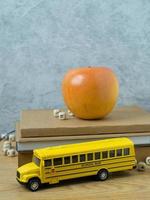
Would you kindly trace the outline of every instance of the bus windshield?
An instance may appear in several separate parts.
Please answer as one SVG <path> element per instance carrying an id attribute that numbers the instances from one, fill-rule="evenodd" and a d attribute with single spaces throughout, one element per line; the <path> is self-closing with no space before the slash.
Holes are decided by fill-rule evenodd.
<path id="1" fill-rule="evenodd" d="M 33 162 L 38 166 L 40 166 L 40 159 L 35 156 L 33 156 Z"/>

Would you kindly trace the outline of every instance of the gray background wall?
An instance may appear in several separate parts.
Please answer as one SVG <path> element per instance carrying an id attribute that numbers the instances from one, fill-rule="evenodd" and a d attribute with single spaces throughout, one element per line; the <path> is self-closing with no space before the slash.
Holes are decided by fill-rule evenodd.
<path id="1" fill-rule="evenodd" d="M 94 65 L 98 66 L 102 65 L 112 67 L 118 76 L 120 83 L 120 93 L 118 105 L 133 104 L 137 104 L 150 110 L 150 0 L 144 0 L 71 0 L 0 0 L 0 133 L 11 130 L 15 125 L 15 121 L 19 118 L 19 114 L 22 109 L 37 108 L 53 108 L 63 106 L 63 100 L 61 96 L 61 83 L 63 76 L 68 69 L 79 66 Z"/>

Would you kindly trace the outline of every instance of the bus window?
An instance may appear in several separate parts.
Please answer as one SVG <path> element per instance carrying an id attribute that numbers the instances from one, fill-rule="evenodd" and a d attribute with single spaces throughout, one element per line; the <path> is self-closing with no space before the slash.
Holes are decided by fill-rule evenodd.
<path id="1" fill-rule="evenodd" d="M 117 149 L 117 156 L 122 156 L 122 149 Z"/>
<path id="2" fill-rule="evenodd" d="M 96 152 L 95 155 L 95 160 L 101 159 L 100 158 L 100 152 Z"/>
<path id="3" fill-rule="evenodd" d="M 93 153 L 88 153 L 87 155 L 87 159 L 88 161 L 93 160 Z"/>
<path id="4" fill-rule="evenodd" d="M 53 165 L 52 164 L 52 162 L 50 158 L 49 160 L 45 160 L 44 163 L 44 165 L 45 167 Z"/>
<path id="5" fill-rule="evenodd" d="M 70 164 L 70 156 L 66 156 L 65 158 L 64 156 L 64 164 Z"/>
<path id="6" fill-rule="evenodd" d="M 115 150 L 110 150 L 109 153 L 109 157 L 115 157 Z"/>
<path id="7" fill-rule="evenodd" d="M 33 162 L 38 166 L 40 166 L 40 159 L 35 156 L 33 156 Z"/>
<path id="8" fill-rule="evenodd" d="M 124 151 L 124 155 L 129 155 L 130 153 L 130 149 L 129 148 L 125 148 Z"/>
<path id="9" fill-rule="evenodd" d="M 78 155 L 74 155 L 73 157 L 72 155 L 72 163 L 77 163 L 78 161 Z"/>
<path id="10" fill-rule="evenodd" d="M 84 162 L 85 160 L 85 154 L 81 154 L 80 157 L 80 162 Z"/>
<path id="11" fill-rule="evenodd" d="M 62 165 L 62 158 L 54 158 L 54 164 L 55 166 L 60 165 Z"/>
<path id="12" fill-rule="evenodd" d="M 103 159 L 108 158 L 108 151 L 103 151 L 102 153 L 102 157 Z"/>

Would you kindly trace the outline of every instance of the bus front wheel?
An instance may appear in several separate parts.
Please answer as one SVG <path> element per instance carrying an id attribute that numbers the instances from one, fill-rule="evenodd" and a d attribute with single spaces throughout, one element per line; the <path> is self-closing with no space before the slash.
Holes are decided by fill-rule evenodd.
<path id="1" fill-rule="evenodd" d="M 29 180 L 27 186 L 28 189 L 32 191 L 33 191 L 33 192 L 38 190 L 41 184 L 40 180 L 37 178 L 33 178 Z"/>
<path id="2" fill-rule="evenodd" d="M 97 174 L 97 180 L 104 181 L 108 178 L 108 171 L 105 169 L 101 169 Z"/>

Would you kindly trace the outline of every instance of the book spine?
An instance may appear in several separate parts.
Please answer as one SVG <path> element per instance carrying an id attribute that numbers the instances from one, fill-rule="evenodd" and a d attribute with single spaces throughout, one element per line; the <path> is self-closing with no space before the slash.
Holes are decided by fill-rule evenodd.
<path id="1" fill-rule="evenodd" d="M 18 152 L 25 151 L 32 151 L 33 149 L 40 148 L 48 147 L 53 146 L 68 144 L 78 143 L 92 141 L 97 140 L 101 140 L 99 139 L 101 138 L 94 138 L 74 139 L 76 138 L 72 139 L 72 138 L 65 139 L 65 136 L 63 140 L 56 140 L 42 141 L 26 142 L 17 142 L 16 144 L 16 148 Z M 130 138 L 136 146 L 140 146 L 144 145 L 145 146 L 149 146 L 150 144 L 150 135 L 146 135 L 144 136 L 128 136 L 129 140 Z M 100 139 L 106 139 L 103 136 L 103 138 Z M 121 136 L 124 137 L 124 135 Z"/>

